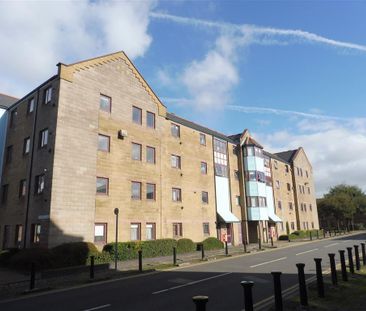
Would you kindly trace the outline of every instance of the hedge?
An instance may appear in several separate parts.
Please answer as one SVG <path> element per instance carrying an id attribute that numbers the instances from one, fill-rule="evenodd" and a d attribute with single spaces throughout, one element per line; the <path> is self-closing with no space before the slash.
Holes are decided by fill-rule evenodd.
<path id="1" fill-rule="evenodd" d="M 71 243 L 66 243 L 55 247 L 51 249 L 52 254 L 56 257 L 55 264 L 60 267 L 74 266 L 81 265 L 86 265 L 87 261 L 90 256 L 98 256 L 99 252 L 95 245 L 89 242 L 75 242 Z"/>
<path id="2" fill-rule="evenodd" d="M 317 230 L 319 233 L 320 238 L 323 234 L 323 229 L 319 230 L 313 229 L 315 230 L 299 230 L 295 231 L 290 234 L 290 240 L 301 239 L 310 238 L 310 231 L 311 233 L 313 238 L 316 238 L 317 234 Z"/>
<path id="3" fill-rule="evenodd" d="M 204 250 L 209 250 L 222 249 L 224 247 L 224 243 L 218 239 L 214 237 L 208 237 L 210 238 L 206 238 L 202 243 L 204 247 Z"/>
<path id="4" fill-rule="evenodd" d="M 196 243 L 195 243 L 190 239 L 184 238 L 177 241 L 177 253 L 185 253 L 194 252 L 196 249 Z"/>

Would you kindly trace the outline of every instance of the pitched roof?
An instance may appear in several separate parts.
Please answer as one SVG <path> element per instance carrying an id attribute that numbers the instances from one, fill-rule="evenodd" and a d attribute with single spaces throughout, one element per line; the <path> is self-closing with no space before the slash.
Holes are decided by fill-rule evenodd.
<path id="1" fill-rule="evenodd" d="M 294 157 L 298 150 L 299 149 L 294 149 L 296 150 L 290 150 L 282 152 L 275 153 L 275 155 L 276 155 L 285 161 L 291 163 Z"/>
<path id="2" fill-rule="evenodd" d="M 19 99 L 5 94 L 0 93 L 0 108 L 5 109 L 7 109 L 12 105 Z"/>
<path id="3" fill-rule="evenodd" d="M 167 119 L 172 121 L 199 131 L 216 137 L 222 139 L 231 143 L 235 144 L 235 141 L 234 141 L 228 136 L 200 125 L 198 124 L 185 119 L 177 116 L 175 114 L 169 113 L 167 111 L 166 117 Z"/>

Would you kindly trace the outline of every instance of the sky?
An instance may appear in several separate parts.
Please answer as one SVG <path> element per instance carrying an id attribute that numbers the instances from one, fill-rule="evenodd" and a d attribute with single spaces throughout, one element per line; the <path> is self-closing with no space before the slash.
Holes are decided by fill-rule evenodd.
<path id="1" fill-rule="evenodd" d="M 303 146 L 312 164 L 317 196 L 321 196 L 333 186 L 340 183 L 356 185 L 366 191 L 366 36 L 366 1 L 158 1 L 149 1 L 48 1 L 0 1 L 0 93 L 21 97 L 56 73 L 57 62 L 70 63 L 122 50 L 128 55 L 170 112 L 226 134 L 235 134 L 247 129 L 271 153 Z"/>

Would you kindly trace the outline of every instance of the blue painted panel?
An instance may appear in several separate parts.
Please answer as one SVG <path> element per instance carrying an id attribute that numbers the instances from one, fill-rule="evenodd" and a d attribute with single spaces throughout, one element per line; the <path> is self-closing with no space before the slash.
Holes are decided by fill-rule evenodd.
<path id="1" fill-rule="evenodd" d="M 258 183 L 253 181 L 248 181 L 250 182 L 246 182 L 246 195 L 249 196 L 258 196 Z"/>
<path id="2" fill-rule="evenodd" d="M 268 211 L 266 207 L 249 207 L 248 210 L 248 220 L 252 221 L 263 220 L 268 220 Z"/>
<path id="3" fill-rule="evenodd" d="M 245 157 L 245 170 L 248 171 L 252 170 L 256 170 L 256 164 L 255 157 L 251 156 L 247 157 Z"/>
<path id="4" fill-rule="evenodd" d="M 258 196 L 265 197 L 266 197 L 266 184 L 264 183 L 258 183 Z"/>
<path id="5" fill-rule="evenodd" d="M 256 170 L 262 172 L 264 172 L 264 159 L 259 157 L 255 157 L 256 166 Z"/>

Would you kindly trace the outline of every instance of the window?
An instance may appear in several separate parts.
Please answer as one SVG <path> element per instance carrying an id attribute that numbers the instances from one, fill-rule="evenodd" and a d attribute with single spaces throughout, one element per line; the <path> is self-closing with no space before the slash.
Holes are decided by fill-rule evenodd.
<path id="1" fill-rule="evenodd" d="M 171 167 L 174 168 L 180 169 L 181 167 L 181 157 L 176 155 L 171 155 Z"/>
<path id="2" fill-rule="evenodd" d="M 4 225 L 3 235 L 2 248 L 3 249 L 9 248 L 8 242 L 9 243 L 10 227 L 9 225 Z"/>
<path id="3" fill-rule="evenodd" d="M 182 200 L 181 193 L 181 189 L 179 188 L 172 188 L 172 200 L 177 202 L 181 202 Z"/>
<path id="4" fill-rule="evenodd" d="M 10 164 L 12 162 L 13 146 L 11 145 L 7 147 L 6 152 L 6 164 Z"/>
<path id="5" fill-rule="evenodd" d="M 260 207 L 265 207 L 267 206 L 266 199 L 265 197 L 258 197 L 259 208 Z"/>
<path id="6" fill-rule="evenodd" d="M 274 161 L 274 168 L 277 169 L 278 169 L 278 163 L 275 159 Z"/>
<path id="7" fill-rule="evenodd" d="M 309 204 L 309 210 L 312 211 L 312 204 Z"/>
<path id="8" fill-rule="evenodd" d="M 139 223 L 131 223 L 130 228 L 130 237 L 131 241 L 134 241 L 141 240 L 141 224 Z"/>
<path id="9" fill-rule="evenodd" d="M 290 183 L 287 183 L 287 191 L 291 191 L 291 187 Z"/>
<path id="10" fill-rule="evenodd" d="M 28 101 L 28 105 L 27 112 L 28 114 L 32 113 L 34 110 L 34 102 L 35 104 L 34 98 L 32 98 Z"/>
<path id="11" fill-rule="evenodd" d="M 293 210 L 293 203 L 291 202 L 289 202 L 289 210 Z"/>
<path id="12" fill-rule="evenodd" d="M 207 163 L 205 162 L 201 162 L 201 167 L 200 171 L 201 169 L 201 174 L 206 175 L 207 173 Z"/>
<path id="13" fill-rule="evenodd" d="M 302 193 L 302 187 L 303 186 L 299 185 L 299 192 Z"/>
<path id="14" fill-rule="evenodd" d="M 5 204 L 7 202 L 8 194 L 9 185 L 7 184 L 6 184 L 2 186 L 1 199 L 2 204 Z"/>
<path id="15" fill-rule="evenodd" d="M 105 223 L 95 223 L 94 230 L 94 242 L 97 243 L 106 243 L 107 241 L 107 224 Z"/>
<path id="16" fill-rule="evenodd" d="M 310 187 L 308 187 L 308 194 L 310 194 Z"/>
<path id="17" fill-rule="evenodd" d="M 45 90 L 44 95 L 44 104 L 46 104 L 46 105 L 50 103 L 52 98 L 52 87 L 49 87 Z"/>
<path id="18" fill-rule="evenodd" d="M 183 236 L 183 232 L 182 223 L 173 223 L 173 237 L 181 237 Z"/>
<path id="19" fill-rule="evenodd" d="M 133 106 L 132 109 L 132 119 L 134 123 L 141 125 L 142 123 L 142 110 L 140 108 Z"/>
<path id="20" fill-rule="evenodd" d="M 296 170 L 297 168 L 297 174 L 299 177 L 300 173 L 300 170 L 297 166 Z"/>
<path id="21" fill-rule="evenodd" d="M 154 223 L 146 223 L 146 240 L 155 240 L 156 238 L 156 224 Z"/>
<path id="22" fill-rule="evenodd" d="M 306 186 L 302 185 L 302 193 L 305 194 L 305 187 Z"/>
<path id="23" fill-rule="evenodd" d="M 134 160 L 141 161 L 141 156 L 142 152 L 141 151 L 142 147 L 141 144 L 133 143 L 132 144 L 132 159 Z"/>
<path id="24" fill-rule="evenodd" d="M 105 135 L 99 134 L 98 135 L 98 150 L 108 152 L 110 151 L 110 137 Z"/>
<path id="25" fill-rule="evenodd" d="M 279 189 L 280 189 L 280 181 L 278 180 L 276 180 L 276 188 Z"/>
<path id="26" fill-rule="evenodd" d="M 304 210 L 306 213 L 307 210 L 306 203 L 304 203 Z"/>
<path id="27" fill-rule="evenodd" d="M 314 229 L 314 222 L 311 222 L 312 229 Z"/>
<path id="28" fill-rule="evenodd" d="M 97 177 L 96 184 L 96 193 L 99 194 L 104 195 L 108 195 L 109 187 L 109 179 L 107 178 L 101 177 Z"/>
<path id="29" fill-rule="evenodd" d="M 147 146 L 146 149 L 146 162 L 148 163 L 155 164 L 155 148 Z"/>
<path id="30" fill-rule="evenodd" d="M 177 125 L 173 123 L 171 125 L 171 132 L 172 136 L 177 138 L 180 137 L 180 126 Z"/>
<path id="31" fill-rule="evenodd" d="M 27 184 L 25 179 L 24 179 L 20 181 L 19 186 L 19 198 L 25 197 L 27 188 Z"/>
<path id="32" fill-rule="evenodd" d="M 249 181 L 256 181 L 257 179 L 256 171 L 247 171 L 245 172 L 246 176 L 246 180 Z"/>
<path id="33" fill-rule="evenodd" d="M 147 110 L 146 117 L 146 124 L 148 128 L 156 129 L 155 128 L 155 114 L 151 112 L 148 112 Z"/>
<path id="34" fill-rule="evenodd" d="M 291 222 L 291 230 L 294 230 L 295 229 L 295 225 L 294 222 Z"/>
<path id="35" fill-rule="evenodd" d="M 265 156 L 264 159 L 264 167 L 269 168 L 270 168 L 270 161 L 269 157 Z"/>
<path id="36" fill-rule="evenodd" d="M 42 174 L 35 177 L 35 194 L 39 195 L 43 193 L 44 192 L 45 184 L 45 176 L 46 175 Z"/>
<path id="37" fill-rule="evenodd" d="M 101 94 L 100 97 L 100 110 L 110 113 L 111 111 L 111 97 L 106 96 Z"/>
<path id="38" fill-rule="evenodd" d="M 306 222 L 303 222 L 303 229 L 306 229 Z"/>
<path id="39" fill-rule="evenodd" d="M 25 155 L 29 154 L 30 150 L 30 137 L 28 137 L 24 139 L 23 146 L 23 155 Z"/>
<path id="40" fill-rule="evenodd" d="M 236 197 L 236 205 L 239 206 L 240 206 L 240 196 L 236 196 L 235 199 Z"/>
<path id="41" fill-rule="evenodd" d="M 307 179 L 309 177 L 307 169 L 305 172 L 306 174 Z"/>
<path id="42" fill-rule="evenodd" d="M 282 208 L 282 202 L 280 201 L 278 201 L 278 209 L 281 210 Z"/>
<path id="43" fill-rule="evenodd" d="M 210 223 L 206 222 L 204 223 L 203 224 L 203 232 L 204 236 L 208 236 L 210 235 L 210 231 L 209 224 Z"/>
<path id="44" fill-rule="evenodd" d="M 31 230 L 32 236 L 31 234 L 32 243 L 34 244 L 38 244 L 40 242 L 41 230 L 41 225 L 39 224 L 32 224 L 31 226 Z"/>
<path id="45" fill-rule="evenodd" d="M 146 199 L 149 200 L 155 200 L 156 198 L 156 185 L 151 183 L 147 183 L 146 186 Z"/>
<path id="46" fill-rule="evenodd" d="M 15 107 L 15 109 L 11 111 L 10 116 L 9 128 L 10 126 L 11 128 L 15 126 L 16 118 L 17 114 L 17 110 Z"/>
<path id="47" fill-rule="evenodd" d="M 15 240 L 14 238 L 15 245 L 19 247 L 21 242 L 22 242 L 23 226 L 21 224 L 17 224 L 15 227 Z"/>
<path id="48" fill-rule="evenodd" d="M 257 171 L 256 172 L 256 180 L 260 182 L 264 183 L 266 182 L 266 178 L 265 173 Z"/>
<path id="49" fill-rule="evenodd" d="M 208 192 L 204 191 L 202 191 L 201 195 L 202 203 L 208 204 Z"/>
<path id="50" fill-rule="evenodd" d="M 141 200 L 141 182 L 133 182 L 135 181 L 131 182 L 131 198 L 134 200 Z"/>
<path id="51" fill-rule="evenodd" d="M 48 136 L 49 134 L 48 129 L 44 129 L 40 131 L 39 138 L 39 147 L 42 148 L 46 147 L 48 143 Z"/>
<path id="52" fill-rule="evenodd" d="M 204 146 L 206 146 L 206 135 L 202 133 L 200 133 L 200 144 Z"/>
<path id="53" fill-rule="evenodd" d="M 289 171 L 289 166 L 287 165 L 285 165 L 285 172 L 288 173 Z"/>
<path id="54" fill-rule="evenodd" d="M 237 170 L 234 171 L 234 176 L 236 180 L 239 180 L 240 178 L 240 172 Z"/>
<path id="55" fill-rule="evenodd" d="M 300 176 L 303 177 L 303 172 L 301 167 L 300 170 Z"/>

